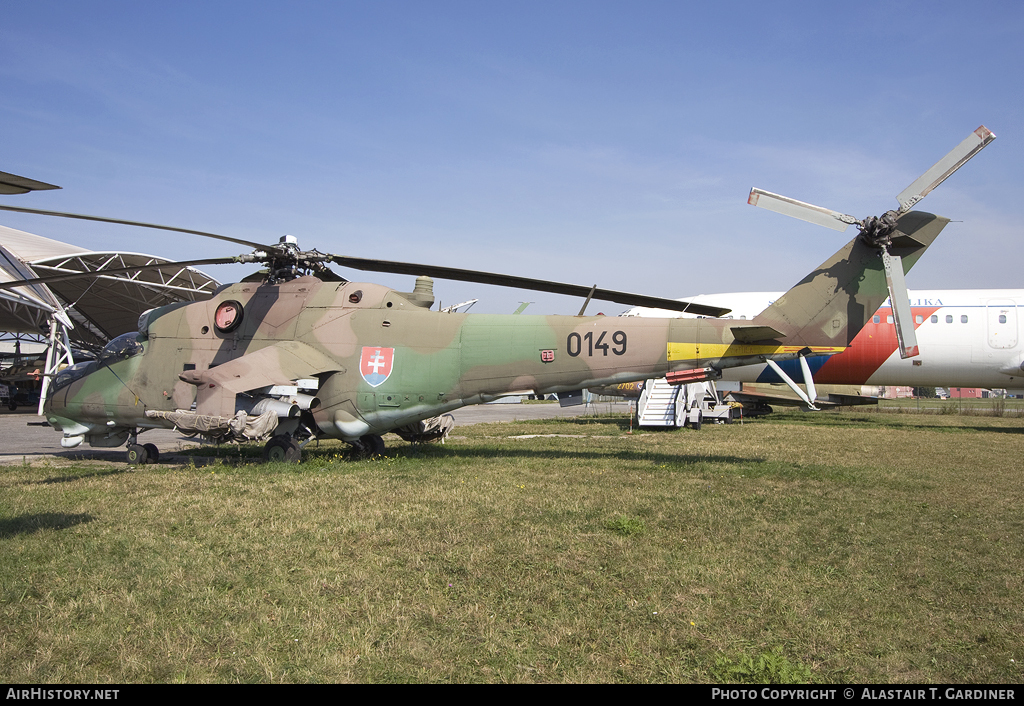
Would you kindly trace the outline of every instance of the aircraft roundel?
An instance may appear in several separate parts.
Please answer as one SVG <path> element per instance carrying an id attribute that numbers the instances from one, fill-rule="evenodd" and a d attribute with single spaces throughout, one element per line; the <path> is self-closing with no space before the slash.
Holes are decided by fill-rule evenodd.
<path id="1" fill-rule="evenodd" d="M 394 348 L 390 348 L 370 346 L 363 346 L 360 361 L 360 371 L 364 380 L 373 387 L 377 387 L 386 381 L 393 370 L 394 356 Z"/>

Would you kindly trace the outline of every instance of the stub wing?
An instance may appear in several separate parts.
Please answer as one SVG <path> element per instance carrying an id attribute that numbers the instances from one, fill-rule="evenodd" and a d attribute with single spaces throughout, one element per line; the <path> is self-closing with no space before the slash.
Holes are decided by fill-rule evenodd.
<path id="1" fill-rule="evenodd" d="M 181 374 L 181 379 L 198 387 L 197 400 L 197 414 L 232 416 L 235 411 L 235 394 L 275 385 L 291 385 L 296 380 L 315 376 L 321 373 L 339 372 L 342 368 L 335 360 L 310 345 L 295 341 L 283 341 L 205 371 L 188 371 Z"/>

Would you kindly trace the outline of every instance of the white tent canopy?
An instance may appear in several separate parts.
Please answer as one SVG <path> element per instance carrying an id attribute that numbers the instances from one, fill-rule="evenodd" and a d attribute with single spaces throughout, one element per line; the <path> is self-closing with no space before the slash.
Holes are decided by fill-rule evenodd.
<path id="1" fill-rule="evenodd" d="M 0 291 L 0 331 L 48 335 L 50 317 L 63 308 L 74 326 L 67 332 L 72 343 L 88 347 L 101 346 L 114 337 L 136 329 L 139 316 L 149 309 L 177 302 L 201 300 L 210 296 L 220 283 L 197 269 L 181 266 L 158 256 L 124 252 L 95 252 L 0 225 L 0 281 L 10 282 L 62 273 L 87 272 L 97 273 L 95 277 L 61 281 Z M 156 268 L 139 272 L 104 275 L 103 270 L 163 264 Z"/>

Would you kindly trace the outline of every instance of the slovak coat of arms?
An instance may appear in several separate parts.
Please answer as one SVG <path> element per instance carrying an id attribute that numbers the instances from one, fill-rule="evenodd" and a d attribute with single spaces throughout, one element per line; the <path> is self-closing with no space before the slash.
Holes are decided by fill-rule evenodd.
<path id="1" fill-rule="evenodd" d="M 373 387 L 377 387 L 386 381 L 393 370 L 394 356 L 394 348 L 363 346 L 360 361 L 360 371 L 364 380 Z"/>

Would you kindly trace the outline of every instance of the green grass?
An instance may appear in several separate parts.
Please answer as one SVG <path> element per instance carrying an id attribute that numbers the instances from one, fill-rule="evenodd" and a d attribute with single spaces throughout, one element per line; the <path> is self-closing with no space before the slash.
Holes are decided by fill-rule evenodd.
<path id="1" fill-rule="evenodd" d="M 858 412 L 834 414 L 784 413 L 744 424 L 630 434 L 623 417 L 529 421 L 459 427 L 445 445 L 410 446 L 390 436 L 384 459 L 344 462 L 341 445 L 310 446 L 301 465 L 264 465 L 238 450 L 208 464 L 202 455 L 186 466 L 6 466 L 0 481 L 0 670 L 11 682 L 700 682 L 714 681 L 911 682 L 1019 682 L 1023 656 L 1024 521 L 1020 458 L 1024 457 L 1024 429 L 1018 419 Z"/>
<path id="2" fill-rule="evenodd" d="M 624 516 L 620 516 L 606 523 L 606 528 L 611 531 L 622 536 L 626 536 L 641 535 L 646 533 L 646 526 L 643 521 L 638 518 Z"/>
<path id="3" fill-rule="evenodd" d="M 876 411 L 894 413 L 912 413 L 969 416 L 1024 417 L 1024 399 L 1010 398 L 954 398 L 947 399 L 917 398 L 884 399 L 879 401 Z"/>
<path id="4" fill-rule="evenodd" d="M 724 656 L 717 659 L 713 674 L 717 681 L 730 684 L 804 684 L 812 682 L 811 670 L 801 663 L 793 665 L 780 648 L 763 652 L 754 658 L 749 655 L 741 655 L 734 659 Z"/>

